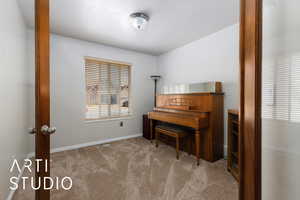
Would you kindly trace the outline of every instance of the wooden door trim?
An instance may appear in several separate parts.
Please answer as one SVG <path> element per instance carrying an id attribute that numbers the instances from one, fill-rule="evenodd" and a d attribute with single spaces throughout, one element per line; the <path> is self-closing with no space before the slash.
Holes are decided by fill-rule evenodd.
<path id="1" fill-rule="evenodd" d="M 262 0 L 240 0 L 241 4 L 240 11 L 241 15 L 240 22 L 240 134 L 240 174 L 239 197 L 240 200 L 261 200 L 261 92 L 262 42 Z"/>
<path id="2" fill-rule="evenodd" d="M 37 132 L 35 138 L 35 159 L 43 159 L 40 163 L 40 169 L 38 173 L 36 166 L 35 178 L 36 176 L 36 186 L 38 186 L 39 178 L 50 177 L 50 136 L 41 133 L 41 126 L 46 125 L 50 126 L 50 80 L 49 57 L 50 55 L 49 50 L 50 36 L 49 9 L 49 0 L 35 0 L 35 59 L 36 63 L 35 72 L 35 78 L 36 90 L 35 96 L 36 128 Z M 42 180 L 40 189 L 36 190 L 35 197 L 36 200 L 50 200 L 50 190 L 43 189 L 44 183 Z M 49 181 L 47 181 L 45 186 L 49 186 Z M 47 164 L 47 171 L 46 168 L 46 162 Z"/>

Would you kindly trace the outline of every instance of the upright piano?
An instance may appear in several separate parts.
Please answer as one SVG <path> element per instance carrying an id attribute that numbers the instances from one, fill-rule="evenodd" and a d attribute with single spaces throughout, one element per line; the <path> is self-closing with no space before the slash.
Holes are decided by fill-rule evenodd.
<path id="1" fill-rule="evenodd" d="M 159 122 L 174 124 L 180 126 L 189 127 L 194 137 L 194 153 L 196 156 L 198 165 L 199 163 L 200 157 L 208 161 L 213 162 L 223 158 L 224 144 L 224 95 L 221 90 L 221 83 L 218 82 L 217 89 L 213 92 L 203 92 L 179 94 L 162 94 L 156 96 L 157 106 L 152 110 L 154 111 L 148 113 L 148 117 L 150 120 L 151 141 L 154 137 L 155 125 Z"/>

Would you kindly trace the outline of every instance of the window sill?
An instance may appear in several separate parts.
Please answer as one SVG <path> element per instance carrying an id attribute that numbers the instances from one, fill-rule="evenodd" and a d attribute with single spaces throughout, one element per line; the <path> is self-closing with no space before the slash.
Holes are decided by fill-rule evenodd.
<path id="1" fill-rule="evenodd" d="M 89 119 L 85 120 L 86 125 L 87 124 L 94 123 L 105 122 L 109 121 L 113 121 L 128 120 L 133 119 L 136 117 L 133 115 L 129 115 L 125 116 L 112 118 L 100 119 Z"/>

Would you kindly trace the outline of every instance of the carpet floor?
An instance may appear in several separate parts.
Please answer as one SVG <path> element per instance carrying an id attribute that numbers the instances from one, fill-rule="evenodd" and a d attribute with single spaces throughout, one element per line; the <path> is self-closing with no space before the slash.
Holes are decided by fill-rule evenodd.
<path id="1" fill-rule="evenodd" d="M 195 158 L 184 153 L 181 153 L 180 160 L 176 160 L 175 155 L 175 151 L 172 147 L 162 144 L 157 148 L 147 140 L 140 138 L 132 139 L 114 142 L 109 145 L 99 145 L 73 150 L 56 153 L 52 154 L 51 169 L 51 177 L 63 177 L 68 176 L 72 178 L 73 182 L 73 187 L 68 191 L 61 189 L 51 191 L 51 199 L 54 200 L 238 200 L 238 184 L 231 175 L 227 172 L 225 160 L 221 160 L 214 163 L 211 163 L 201 160 L 200 166 L 196 166 Z M 14 200 L 34 200 L 34 191 L 28 187 L 24 190 L 19 190 L 15 192 Z M 31 176 L 27 172 L 23 176 Z"/>

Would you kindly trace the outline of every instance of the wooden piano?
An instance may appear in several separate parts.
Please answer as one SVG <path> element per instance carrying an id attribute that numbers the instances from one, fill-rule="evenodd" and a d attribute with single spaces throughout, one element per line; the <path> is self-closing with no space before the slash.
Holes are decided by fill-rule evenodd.
<path id="1" fill-rule="evenodd" d="M 217 92 L 207 92 L 184 94 L 172 94 L 158 95 L 156 96 L 157 104 L 153 111 L 148 113 L 148 117 L 150 120 L 151 141 L 153 139 L 156 122 L 164 122 L 186 127 L 192 128 L 191 134 L 194 134 L 195 143 L 194 148 L 194 153 L 197 159 L 197 164 L 199 164 L 200 157 L 208 161 L 213 162 L 222 158 L 223 158 L 224 144 L 224 95 L 220 90 Z"/>

